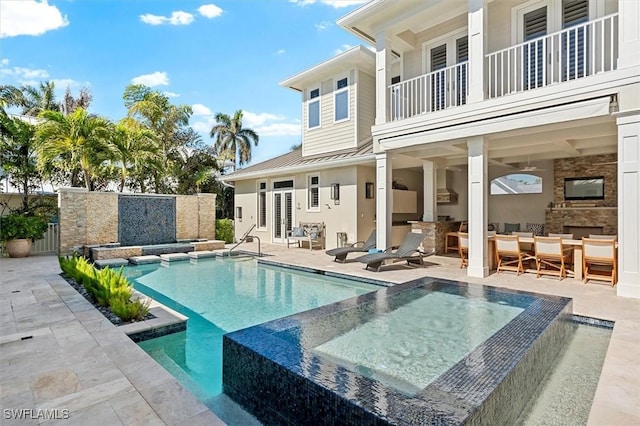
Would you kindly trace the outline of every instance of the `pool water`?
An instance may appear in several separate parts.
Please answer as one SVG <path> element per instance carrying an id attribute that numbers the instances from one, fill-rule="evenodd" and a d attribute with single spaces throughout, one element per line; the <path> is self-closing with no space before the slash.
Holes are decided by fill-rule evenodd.
<path id="1" fill-rule="evenodd" d="M 187 331 L 141 342 L 139 345 L 202 401 L 206 403 L 222 392 L 222 338 L 223 334 L 377 290 L 380 286 L 314 274 L 260 265 L 252 258 L 237 259 L 211 259 L 199 260 L 196 265 L 189 262 L 171 263 L 168 267 L 157 265 L 143 265 L 125 268 L 125 273 L 133 282 L 136 289 L 188 317 Z"/>
<path id="2" fill-rule="evenodd" d="M 314 348 L 314 352 L 332 358 L 336 363 L 345 365 L 365 376 L 376 380 L 409 395 L 419 392 L 523 311 L 523 307 L 491 302 L 487 300 L 442 292 L 431 292 L 396 309 L 386 313 Z"/>

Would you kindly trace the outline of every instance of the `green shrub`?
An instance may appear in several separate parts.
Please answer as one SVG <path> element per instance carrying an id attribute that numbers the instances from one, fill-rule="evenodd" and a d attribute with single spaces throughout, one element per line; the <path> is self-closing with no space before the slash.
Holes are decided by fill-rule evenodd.
<path id="1" fill-rule="evenodd" d="M 234 224 L 232 219 L 217 219 L 216 222 L 216 239 L 225 241 L 225 243 L 232 243 L 234 238 Z"/>
<path id="2" fill-rule="evenodd" d="M 34 240 L 41 239 L 46 231 L 48 226 L 46 220 L 38 216 L 23 214 L 25 213 L 12 213 L 8 215 L 0 217 L 0 241 L 7 241 L 15 239 L 30 239 Z"/>
<path id="3" fill-rule="evenodd" d="M 149 302 L 142 302 L 138 299 L 131 301 L 132 285 L 123 275 L 123 268 L 115 271 L 107 267 L 99 270 L 82 257 L 75 256 L 71 258 L 59 257 L 59 263 L 63 272 L 78 283 L 82 285 L 95 301 L 101 306 L 110 307 L 113 312 L 125 322 L 133 319 L 140 320 L 146 316 L 149 310 Z"/>

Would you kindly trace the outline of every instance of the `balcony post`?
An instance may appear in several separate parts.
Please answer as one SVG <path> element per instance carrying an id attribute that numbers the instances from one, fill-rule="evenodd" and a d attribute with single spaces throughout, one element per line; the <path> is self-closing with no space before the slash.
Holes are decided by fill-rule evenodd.
<path id="1" fill-rule="evenodd" d="M 428 222 L 435 222 L 437 218 L 436 189 L 436 165 L 431 161 L 423 161 L 423 221 Z"/>
<path id="2" fill-rule="evenodd" d="M 618 62 L 618 69 L 626 68 L 640 65 L 640 32 L 637 25 L 640 21 L 640 3 L 636 0 L 618 0 L 619 21 L 618 26 L 619 53 Z"/>
<path id="3" fill-rule="evenodd" d="M 389 113 L 387 88 L 390 83 L 389 69 L 391 62 L 391 44 L 390 40 L 385 32 L 376 33 L 376 110 L 375 125 L 385 124 L 389 118 Z"/>
<path id="4" fill-rule="evenodd" d="M 391 245 L 392 229 L 393 196 L 392 187 L 392 165 L 391 156 L 386 152 L 376 154 L 376 183 L 377 187 L 376 196 L 376 220 L 377 236 L 376 247 L 383 250 Z"/>
<path id="5" fill-rule="evenodd" d="M 469 88 L 468 92 L 467 103 L 471 103 L 483 101 L 485 97 L 485 87 L 486 83 L 485 72 L 486 34 L 487 4 L 487 0 L 468 0 L 468 37 L 469 61 L 468 80 Z"/>
<path id="6" fill-rule="evenodd" d="M 468 147 L 468 227 L 469 239 L 468 276 L 484 278 L 489 274 L 488 263 L 487 227 L 488 205 L 488 145 L 483 136 L 477 136 L 468 139 L 467 143 Z"/>

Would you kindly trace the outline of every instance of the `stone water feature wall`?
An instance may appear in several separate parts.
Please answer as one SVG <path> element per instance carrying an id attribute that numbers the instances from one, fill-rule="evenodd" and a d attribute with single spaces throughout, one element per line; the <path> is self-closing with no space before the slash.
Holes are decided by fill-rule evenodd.
<path id="1" fill-rule="evenodd" d="M 119 211 L 121 197 L 143 197 L 143 199 L 161 199 L 170 200 L 174 207 L 173 235 L 172 242 L 179 239 L 193 239 L 200 238 L 215 239 L 215 210 L 216 194 L 201 194 L 189 196 L 177 195 L 131 194 L 122 194 L 110 192 L 90 192 L 83 188 L 60 188 L 58 196 L 60 231 L 60 253 L 69 253 L 74 247 L 88 245 L 114 243 L 121 243 L 120 238 L 120 217 L 123 213 L 129 215 L 136 215 L 135 209 L 127 209 L 123 212 Z M 148 233 L 145 225 L 135 231 L 140 234 Z M 155 242 L 146 241 L 141 244 L 155 244 Z M 170 228 L 169 220 L 164 216 Z"/>
<path id="2" fill-rule="evenodd" d="M 120 194 L 118 198 L 118 225 L 119 243 L 123 246 L 145 245 L 171 243 L 176 242 L 176 197 L 164 196 L 153 196 Z"/>

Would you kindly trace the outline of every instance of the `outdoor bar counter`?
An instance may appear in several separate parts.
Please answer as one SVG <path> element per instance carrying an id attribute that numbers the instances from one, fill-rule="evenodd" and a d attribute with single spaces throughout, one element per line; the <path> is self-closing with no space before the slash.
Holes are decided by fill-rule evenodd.
<path id="1" fill-rule="evenodd" d="M 415 221 L 409 221 L 413 233 L 419 230 L 424 234 L 425 238 L 423 242 L 423 246 L 424 250 L 429 251 L 435 248 L 436 254 L 445 254 L 445 244 L 446 234 L 449 232 L 457 232 L 462 221 L 449 221 L 437 221 L 433 222 Z"/>

